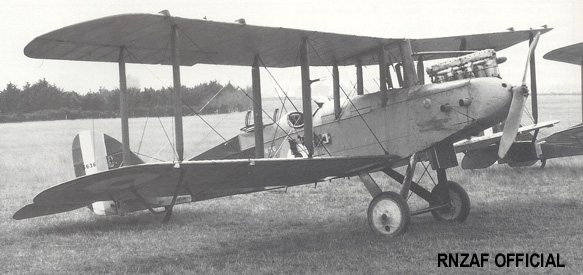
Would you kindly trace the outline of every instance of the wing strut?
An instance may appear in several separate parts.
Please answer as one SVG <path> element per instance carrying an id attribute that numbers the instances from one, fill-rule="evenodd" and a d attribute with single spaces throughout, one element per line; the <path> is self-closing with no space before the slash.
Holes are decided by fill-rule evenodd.
<path id="1" fill-rule="evenodd" d="M 531 83 L 530 87 L 531 99 L 532 109 L 532 113 L 534 124 L 538 124 L 538 110 L 537 87 L 536 75 L 535 54 L 535 50 L 533 49 L 530 59 L 530 79 Z M 533 42 L 534 36 L 533 32 L 529 32 L 529 47 Z M 535 142 L 539 131 L 537 128 L 534 133 L 532 140 L 532 142 Z"/>
<path id="2" fill-rule="evenodd" d="M 406 39 L 399 43 L 400 52 L 403 61 L 404 77 L 404 88 L 412 87 L 418 83 L 417 72 L 415 71 L 415 67 L 412 55 L 413 54 L 411 46 L 411 41 L 408 39 Z"/>
<path id="3" fill-rule="evenodd" d="M 118 61 L 119 67 L 120 89 L 120 109 L 122 137 L 122 146 L 123 166 L 131 165 L 131 158 L 129 146 L 129 134 L 128 111 L 127 88 L 126 74 L 125 61 L 125 54 L 126 50 L 125 46 L 121 46 Z"/>
<path id="4" fill-rule="evenodd" d="M 378 52 L 379 60 L 379 66 L 380 90 L 381 106 L 386 106 L 387 98 L 387 87 L 386 74 L 387 76 L 386 69 L 386 54 L 385 49 L 383 45 L 382 44 L 379 48 L 379 54 Z"/>
<path id="5" fill-rule="evenodd" d="M 178 46 L 178 27 L 175 23 L 172 26 L 171 44 L 171 48 L 173 75 L 173 90 L 175 125 L 175 132 L 176 152 L 178 156 L 178 162 L 182 161 L 184 158 L 183 129 L 182 120 L 182 99 L 181 90 L 180 67 L 180 52 Z"/>
<path id="6" fill-rule="evenodd" d="M 424 85 L 425 85 L 424 72 L 425 72 L 424 65 L 423 55 L 419 55 L 417 63 L 417 75 L 419 83 L 419 84 Z"/>
<path id="7" fill-rule="evenodd" d="M 307 37 L 304 37 L 301 44 L 300 51 L 301 78 L 302 84 L 302 94 L 304 126 L 304 144 L 308 151 L 308 155 L 310 159 L 313 155 L 314 151 L 313 138 L 313 125 L 311 93 L 311 85 L 307 47 L 308 44 Z"/>
<path id="8" fill-rule="evenodd" d="M 336 61 L 333 66 L 333 95 L 334 107 L 335 119 L 339 119 L 341 111 L 340 102 L 340 92 L 339 75 L 338 64 Z"/>
<path id="9" fill-rule="evenodd" d="M 252 67 L 252 79 L 253 101 L 254 126 L 255 148 L 255 158 L 264 158 L 264 144 L 263 129 L 262 106 L 260 76 L 259 63 L 260 59 L 259 55 L 255 55 L 254 60 Z"/>
<path id="10" fill-rule="evenodd" d="M 362 62 L 359 58 L 356 63 L 357 75 L 357 93 L 358 95 L 362 95 L 364 94 L 363 79 L 363 75 Z"/>

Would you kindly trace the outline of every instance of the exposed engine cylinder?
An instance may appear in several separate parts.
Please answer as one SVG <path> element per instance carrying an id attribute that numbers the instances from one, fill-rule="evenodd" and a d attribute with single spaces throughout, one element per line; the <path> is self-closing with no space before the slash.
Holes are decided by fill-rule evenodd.
<path id="1" fill-rule="evenodd" d="M 426 70 L 433 83 L 441 83 L 461 79 L 483 77 L 499 77 L 498 63 L 495 50 L 487 49 L 452 59 L 432 66 Z"/>

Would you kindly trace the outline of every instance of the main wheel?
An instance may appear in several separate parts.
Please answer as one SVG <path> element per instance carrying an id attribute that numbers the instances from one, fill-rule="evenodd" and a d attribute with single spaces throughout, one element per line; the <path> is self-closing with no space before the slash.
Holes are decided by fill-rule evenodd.
<path id="1" fill-rule="evenodd" d="M 380 235 L 392 237 L 399 235 L 407 231 L 411 221 L 409 208 L 405 200 L 398 194 L 394 192 L 382 192 L 373 199 L 369 205 L 367 213 L 369 225 L 374 232 Z"/>
<path id="2" fill-rule="evenodd" d="M 431 192 L 436 201 L 429 203 L 433 206 L 441 205 L 449 202 L 449 207 L 431 211 L 431 213 L 435 219 L 441 221 L 454 221 L 461 222 L 465 221 L 469 214 L 471 206 L 469 197 L 466 191 L 457 183 L 449 180 L 446 185 L 441 183 L 436 185 Z M 446 193 L 449 194 L 449 201 L 447 201 Z"/>

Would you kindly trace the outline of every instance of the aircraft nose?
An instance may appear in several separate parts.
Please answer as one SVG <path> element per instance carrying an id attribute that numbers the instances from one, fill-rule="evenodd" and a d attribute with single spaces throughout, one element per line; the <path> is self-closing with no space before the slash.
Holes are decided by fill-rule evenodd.
<path id="1" fill-rule="evenodd" d="M 503 121 L 506 119 L 512 99 L 512 85 L 506 81 L 496 78 L 479 78 L 472 81 L 473 95 L 474 99 L 471 104 L 476 108 L 477 118 L 491 126 Z"/>

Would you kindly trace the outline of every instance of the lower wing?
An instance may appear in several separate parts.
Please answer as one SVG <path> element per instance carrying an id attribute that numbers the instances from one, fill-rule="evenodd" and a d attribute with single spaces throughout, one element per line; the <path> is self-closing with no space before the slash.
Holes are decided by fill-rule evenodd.
<path id="1" fill-rule="evenodd" d="M 222 160 L 210 161 L 187 161 L 180 163 L 158 163 L 129 166 L 80 177 L 53 187 L 42 192 L 33 199 L 34 203 L 24 207 L 14 214 L 14 219 L 23 219 L 69 211 L 99 201 L 114 201 L 135 200 L 171 196 L 177 191 L 179 195 L 189 195 L 194 202 L 224 196 L 260 191 L 277 186 L 292 186 L 313 183 L 333 178 L 355 176 L 362 172 L 378 170 L 390 165 L 400 158 L 384 156 L 371 156 L 369 157 L 341 157 L 319 158 Z M 179 178 L 183 179 L 179 186 Z"/>

